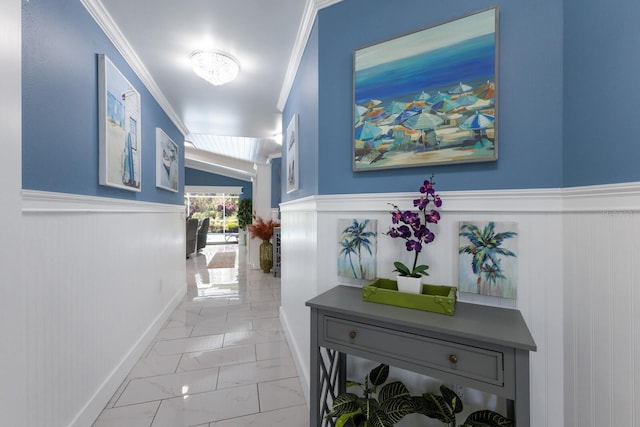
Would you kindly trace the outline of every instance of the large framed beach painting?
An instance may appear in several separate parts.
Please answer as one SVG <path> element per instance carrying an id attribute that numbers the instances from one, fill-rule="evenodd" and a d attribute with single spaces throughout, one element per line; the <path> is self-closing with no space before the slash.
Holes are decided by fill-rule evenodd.
<path id="1" fill-rule="evenodd" d="M 99 54 L 98 59 L 99 113 L 99 184 L 134 191 L 141 191 L 141 98 L 138 92 L 133 86 L 104 54 Z"/>
<path id="2" fill-rule="evenodd" d="M 494 7 L 400 37 L 356 50 L 354 54 L 354 102 L 353 171 L 360 171 L 442 164 L 494 161 L 498 158 L 497 121 L 498 8 Z"/>

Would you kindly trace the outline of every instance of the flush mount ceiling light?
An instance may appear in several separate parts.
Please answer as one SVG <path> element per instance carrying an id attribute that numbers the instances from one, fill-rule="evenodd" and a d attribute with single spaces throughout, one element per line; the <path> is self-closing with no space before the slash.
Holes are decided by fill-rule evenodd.
<path id="1" fill-rule="evenodd" d="M 238 61 L 230 55 L 219 51 L 208 51 L 198 50 L 191 53 L 190 57 L 194 72 L 199 76 L 214 85 L 222 85 L 230 82 L 236 78 L 239 72 L 240 67 Z"/>

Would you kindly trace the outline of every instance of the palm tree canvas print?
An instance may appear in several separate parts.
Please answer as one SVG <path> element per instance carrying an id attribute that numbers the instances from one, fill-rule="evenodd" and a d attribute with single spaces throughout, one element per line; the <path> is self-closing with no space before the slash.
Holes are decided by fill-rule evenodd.
<path id="1" fill-rule="evenodd" d="M 339 252 L 337 263 L 338 271 L 338 276 L 351 278 L 372 280 L 376 278 L 377 221 L 366 219 L 342 219 L 338 220 L 339 242 L 338 240 Z"/>
<path id="2" fill-rule="evenodd" d="M 517 298 L 517 224 L 508 222 L 461 222 L 459 230 L 459 291 L 464 292 L 513 299 Z"/>

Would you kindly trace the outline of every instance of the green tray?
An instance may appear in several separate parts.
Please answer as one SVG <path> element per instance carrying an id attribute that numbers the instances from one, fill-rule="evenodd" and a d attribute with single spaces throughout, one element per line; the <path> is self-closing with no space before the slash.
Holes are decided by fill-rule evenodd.
<path id="1" fill-rule="evenodd" d="M 397 290 L 397 282 L 389 279 L 380 278 L 375 280 L 362 288 L 362 298 L 366 301 L 415 309 L 439 313 L 449 315 L 453 315 L 455 310 L 455 305 L 457 298 L 457 287 L 424 284 L 420 295 L 416 294 L 401 292 Z"/>

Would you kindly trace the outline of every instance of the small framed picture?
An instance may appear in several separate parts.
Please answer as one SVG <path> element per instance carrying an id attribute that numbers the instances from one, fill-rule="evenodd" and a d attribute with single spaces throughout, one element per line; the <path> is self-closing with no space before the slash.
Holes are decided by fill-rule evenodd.
<path id="1" fill-rule="evenodd" d="M 179 173 L 178 146 L 161 128 L 156 128 L 156 187 L 170 191 L 177 192 L 179 187 Z"/>
<path id="2" fill-rule="evenodd" d="M 290 193 L 299 189 L 298 156 L 298 115 L 296 112 L 293 116 L 287 128 L 286 137 L 286 164 L 287 168 L 286 179 L 286 185 L 287 193 Z"/>

